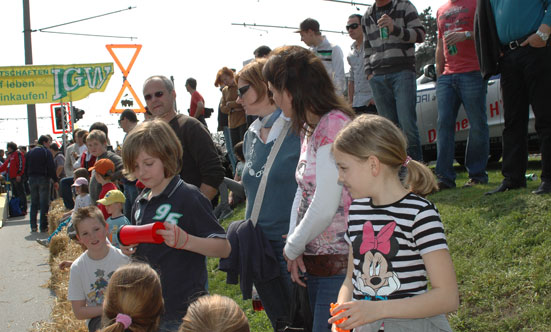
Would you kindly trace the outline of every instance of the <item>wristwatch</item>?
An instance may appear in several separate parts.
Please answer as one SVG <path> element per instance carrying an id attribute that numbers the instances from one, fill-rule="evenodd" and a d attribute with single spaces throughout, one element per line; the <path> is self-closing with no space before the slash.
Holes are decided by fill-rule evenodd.
<path id="1" fill-rule="evenodd" d="M 543 41 L 547 41 L 550 35 L 549 33 L 545 33 L 539 30 L 537 30 L 536 33 Z"/>
<path id="2" fill-rule="evenodd" d="M 468 40 L 472 39 L 472 33 L 469 31 L 465 31 L 465 35 L 466 39 L 470 39 Z"/>

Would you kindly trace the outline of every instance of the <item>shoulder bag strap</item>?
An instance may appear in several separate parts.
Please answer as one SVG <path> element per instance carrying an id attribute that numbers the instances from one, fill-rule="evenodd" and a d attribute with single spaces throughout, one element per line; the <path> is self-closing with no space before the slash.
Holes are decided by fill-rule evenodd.
<path id="1" fill-rule="evenodd" d="M 290 127 L 290 121 L 285 121 L 285 124 L 275 142 L 269 154 L 267 159 L 262 177 L 256 194 L 255 201 L 251 215 L 251 219 L 255 227 L 256 225 L 262 204 L 263 198 L 265 192 L 267 180 L 271 167 L 284 140 Z"/>

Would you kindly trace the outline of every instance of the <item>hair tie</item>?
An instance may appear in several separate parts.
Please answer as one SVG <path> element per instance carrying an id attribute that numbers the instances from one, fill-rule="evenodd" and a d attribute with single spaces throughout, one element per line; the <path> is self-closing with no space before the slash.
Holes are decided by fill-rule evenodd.
<path id="1" fill-rule="evenodd" d="M 116 322 L 122 323 L 125 329 L 126 329 L 132 324 L 132 320 L 130 316 L 125 314 L 119 313 L 116 317 Z"/>
<path id="2" fill-rule="evenodd" d="M 407 167 L 408 163 L 413 159 L 409 156 L 407 156 L 403 164 L 402 165 L 402 166 Z"/>

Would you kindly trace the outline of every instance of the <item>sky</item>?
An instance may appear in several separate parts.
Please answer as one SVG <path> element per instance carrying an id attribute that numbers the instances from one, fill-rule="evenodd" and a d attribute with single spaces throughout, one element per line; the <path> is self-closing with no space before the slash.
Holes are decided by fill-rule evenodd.
<path id="1" fill-rule="evenodd" d="M 153 75 L 174 76 L 178 110 L 187 114 L 191 97 L 184 87 L 187 77 L 194 77 L 198 83 L 197 90 L 204 96 L 206 107 L 217 108 L 222 93 L 213 85 L 217 71 L 224 66 L 241 70 L 244 61 L 252 58 L 254 49 L 262 44 L 273 48 L 284 45 L 304 45 L 300 40 L 300 36 L 289 29 L 253 28 L 231 25 L 237 23 L 296 27 L 308 16 L 319 21 L 321 29 L 343 31 L 343 34 L 326 33 L 328 40 L 340 46 L 346 57 L 352 41 L 344 31 L 348 16 L 355 13 L 364 14 L 365 6 L 319 0 L 231 0 L 191 1 L 161 0 L 151 1 L 141 0 L 119 1 L 105 0 L 85 1 L 63 0 L 30 0 L 31 29 L 39 29 L 132 7 L 137 7 L 111 15 L 46 30 L 51 31 L 130 37 L 135 39 L 107 37 L 88 37 L 49 33 L 37 31 L 32 33 L 33 65 L 58 65 L 113 62 L 114 72 L 105 91 L 91 94 L 87 98 L 73 102 L 74 106 L 86 111 L 83 118 L 75 126 L 87 129 L 93 123 L 99 121 L 107 124 L 112 145 L 122 144 L 124 134 L 117 122 L 120 115 L 108 113 L 123 84 L 122 73 L 106 49 L 106 44 L 141 44 L 142 48 L 127 78 L 144 105 L 142 90 L 144 80 Z M 23 0 L 2 0 L 0 6 L 3 18 L 0 22 L 3 46 L 0 52 L 0 66 L 21 66 L 25 64 L 23 29 Z M 0 148 L 4 148 L 9 140 L 21 145 L 29 144 L 26 104 L 11 106 L 0 106 Z M 52 133 L 50 104 L 36 104 L 36 111 L 39 135 Z M 419 12 L 431 5 L 433 17 L 437 8 L 446 0 L 411 0 Z M 118 51 L 117 55 L 124 65 L 128 63 L 132 53 Z M 216 111 L 207 122 L 211 132 L 216 130 Z M 356 2 L 371 4 L 374 0 L 360 1 Z M 349 67 L 345 61 L 345 71 Z"/>

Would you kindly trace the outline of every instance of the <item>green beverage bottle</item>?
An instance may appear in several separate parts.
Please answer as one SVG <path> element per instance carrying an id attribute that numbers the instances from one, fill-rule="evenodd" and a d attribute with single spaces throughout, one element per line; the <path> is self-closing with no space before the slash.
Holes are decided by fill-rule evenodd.
<path id="1" fill-rule="evenodd" d="M 452 45 L 447 44 L 448 55 L 452 56 L 456 55 L 458 52 L 456 44 L 450 44 Z M 451 33 L 451 31 L 447 31 L 444 33 L 445 37 Z"/>
<path id="2" fill-rule="evenodd" d="M 388 27 L 382 27 L 378 30 L 380 30 L 380 38 L 383 40 L 387 40 L 389 37 L 389 31 Z"/>
<path id="3" fill-rule="evenodd" d="M 453 56 L 457 54 L 458 52 L 457 48 L 455 44 L 452 44 L 447 46 L 449 55 Z"/>

